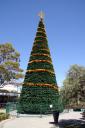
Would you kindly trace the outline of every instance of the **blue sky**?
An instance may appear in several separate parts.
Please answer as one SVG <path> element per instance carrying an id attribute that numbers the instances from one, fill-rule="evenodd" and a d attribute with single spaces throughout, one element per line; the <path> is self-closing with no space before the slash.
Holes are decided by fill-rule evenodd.
<path id="1" fill-rule="evenodd" d="M 0 0 L 0 44 L 7 42 L 8 42 L 12 43 L 15 48 L 20 52 L 21 56 L 21 66 L 25 71 L 26 69 L 29 58 L 36 32 L 37 27 L 39 20 L 38 14 L 41 9 L 45 12 L 45 16 L 44 21 L 45 23 L 49 46 L 51 52 L 51 56 L 52 58 L 58 84 L 58 85 L 62 85 L 62 83 L 71 64 L 78 64 L 84 66 L 85 66 L 85 0 Z"/>

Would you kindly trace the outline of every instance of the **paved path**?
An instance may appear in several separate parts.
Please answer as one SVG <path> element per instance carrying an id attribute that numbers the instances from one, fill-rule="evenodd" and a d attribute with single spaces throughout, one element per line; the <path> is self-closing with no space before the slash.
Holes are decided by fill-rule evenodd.
<path id="1" fill-rule="evenodd" d="M 44 116 L 46 115 L 42 116 L 42 117 L 41 119 L 39 115 L 37 118 L 37 116 L 19 117 L 20 118 L 11 119 L 4 121 L 0 123 L 0 128 L 59 128 L 53 124 L 50 124 L 50 122 L 53 122 L 53 116 L 52 115 L 48 115 Z M 68 113 L 60 114 L 59 119 L 59 121 L 63 119 L 81 119 L 82 117 L 80 113 L 81 112 L 72 112 Z"/>

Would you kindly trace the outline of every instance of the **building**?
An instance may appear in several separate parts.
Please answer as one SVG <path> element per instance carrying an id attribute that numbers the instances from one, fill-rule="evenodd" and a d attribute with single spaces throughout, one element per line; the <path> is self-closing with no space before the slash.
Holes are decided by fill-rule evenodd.
<path id="1" fill-rule="evenodd" d="M 6 82 L 0 86 L 0 102 L 1 106 L 2 106 L 8 102 L 16 102 L 18 97 L 19 97 L 21 90 L 21 85 L 23 84 L 11 82 L 6 83 L 8 82 Z"/>

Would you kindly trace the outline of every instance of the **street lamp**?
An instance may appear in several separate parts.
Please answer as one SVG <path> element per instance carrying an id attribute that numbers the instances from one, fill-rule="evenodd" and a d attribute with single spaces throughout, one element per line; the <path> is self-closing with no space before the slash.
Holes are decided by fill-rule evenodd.
<path id="1" fill-rule="evenodd" d="M 51 110 L 52 113 L 52 111 L 53 105 L 51 103 L 49 106 Z"/>
<path id="2" fill-rule="evenodd" d="M 54 108 L 53 107 L 52 103 L 50 106 L 49 104 L 50 108 Z"/>

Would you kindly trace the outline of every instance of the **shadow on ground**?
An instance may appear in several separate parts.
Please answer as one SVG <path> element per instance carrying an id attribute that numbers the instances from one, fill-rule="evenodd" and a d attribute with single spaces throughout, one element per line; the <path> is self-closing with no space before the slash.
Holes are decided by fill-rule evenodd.
<path id="1" fill-rule="evenodd" d="M 85 120 L 80 120 L 71 119 L 67 120 L 60 120 L 58 124 L 56 124 L 55 122 L 51 122 L 49 123 L 53 124 L 53 128 L 85 128 Z"/>

